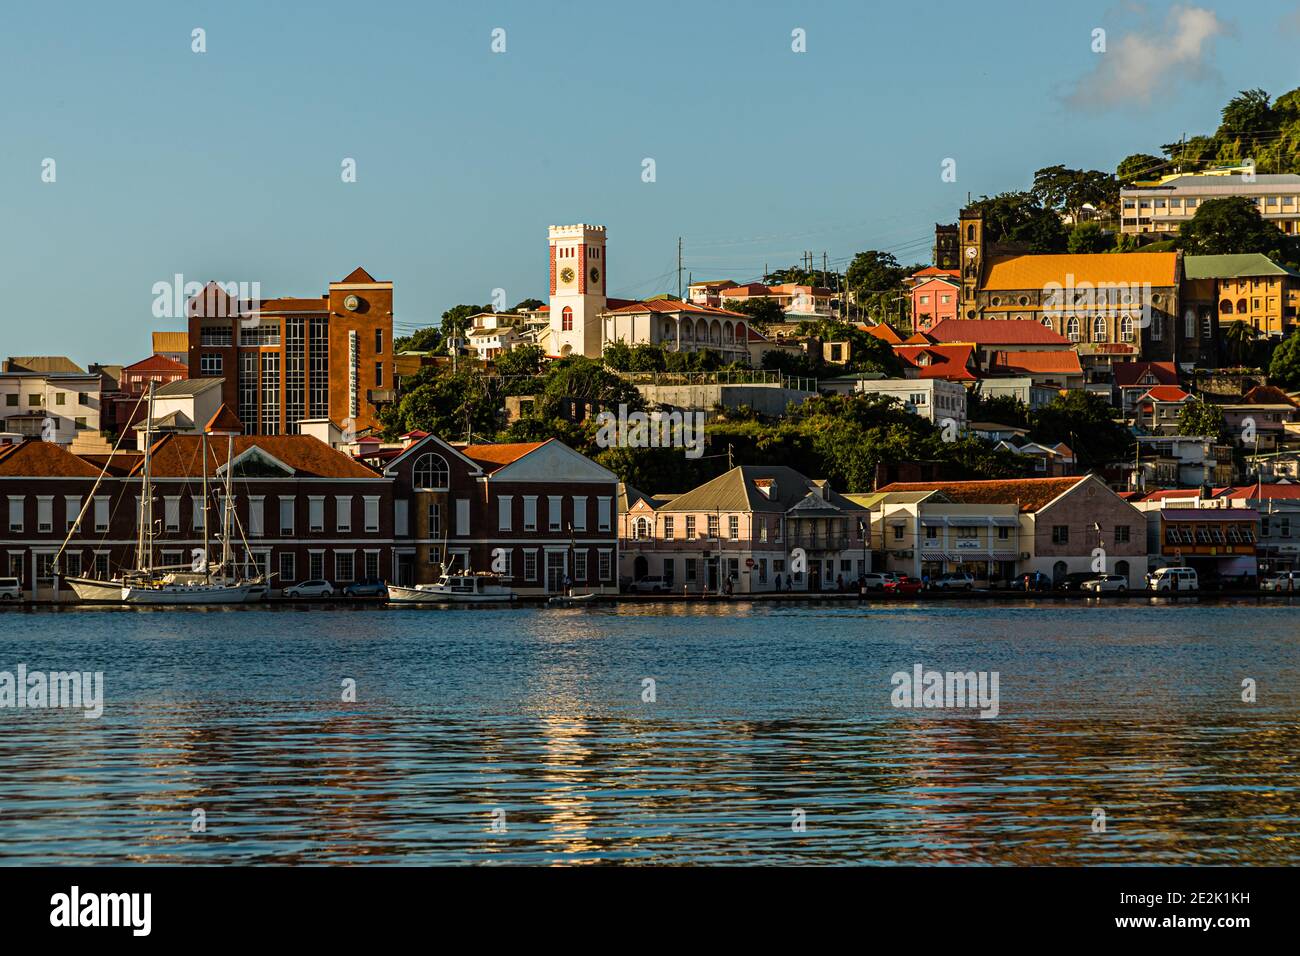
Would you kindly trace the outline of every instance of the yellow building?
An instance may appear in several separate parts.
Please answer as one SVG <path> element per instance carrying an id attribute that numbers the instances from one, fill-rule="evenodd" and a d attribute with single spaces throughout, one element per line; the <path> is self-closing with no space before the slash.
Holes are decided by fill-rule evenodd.
<path id="1" fill-rule="evenodd" d="M 1297 311 L 1300 306 L 1300 276 L 1260 254 L 1188 256 L 1183 261 L 1189 299 L 1208 300 L 1221 331 L 1237 320 L 1247 322 L 1262 335 L 1280 337 L 1288 335 L 1297 323 Z"/>

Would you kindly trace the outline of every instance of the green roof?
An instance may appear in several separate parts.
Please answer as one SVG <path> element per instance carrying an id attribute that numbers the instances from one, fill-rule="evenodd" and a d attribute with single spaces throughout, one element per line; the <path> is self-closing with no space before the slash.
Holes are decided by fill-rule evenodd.
<path id="1" fill-rule="evenodd" d="M 1300 277 L 1300 275 L 1277 264 L 1262 253 L 1247 254 L 1184 256 L 1184 274 L 1187 279 L 1210 279 L 1233 278 L 1276 275 L 1288 275 Z"/>

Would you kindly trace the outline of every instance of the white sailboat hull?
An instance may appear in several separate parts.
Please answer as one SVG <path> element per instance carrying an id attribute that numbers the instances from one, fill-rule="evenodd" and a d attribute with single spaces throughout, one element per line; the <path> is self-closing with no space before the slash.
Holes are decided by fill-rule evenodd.
<path id="1" fill-rule="evenodd" d="M 246 603 L 254 585 L 172 585 L 166 584 L 156 587 L 124 586 L 120 588 L 118 599 L 121 603 L 141 605 L 210 605 Z"/>
<path id="2" fill-rule="evenodd" d="M 123 583 L 119 581 L 107 581 L 101 580 L 66 577 L 61 579 L 61 583 L 71 588 L 81 602 L 95 602 L 120 603 L 122 599 Z"/>

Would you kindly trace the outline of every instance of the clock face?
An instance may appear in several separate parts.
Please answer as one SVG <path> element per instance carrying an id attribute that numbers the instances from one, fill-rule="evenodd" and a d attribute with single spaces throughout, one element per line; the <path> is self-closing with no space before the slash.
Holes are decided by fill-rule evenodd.
<path id="1" fill-rule="evenodd" d="M 966 252 L 966 256 L 971 259 L 975 258 L 977 254 L 977 250 L 973 247 L 969 247 Z"/>
<path id="2" fill-rule="evenodd" d="M 600 276 L 599 268 L 592 267 L 589 272 L 590 279 L 593 284 L 598 283 Z"/>
<path id="3" fill-rule="evenodd" d="M 566 267 L 561 270 L 560 275 L 561 281 L 567 284 L 573 281 L 575 274 L 572 268 Z"/>

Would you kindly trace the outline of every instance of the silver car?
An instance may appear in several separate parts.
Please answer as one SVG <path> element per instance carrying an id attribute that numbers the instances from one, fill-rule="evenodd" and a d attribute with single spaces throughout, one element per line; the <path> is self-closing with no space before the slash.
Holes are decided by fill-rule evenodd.
<path id="1" fill-rule="evenodd" d="M 1082 590 L 1098 594 L 1107 592 L 1122 593 L 1128 591 L 1128 580 L 1123 576 L 1112 574 L 1103 574 L 1080 584 Z"/>
<path id="2" fill-rule="evenodd" d="M 1300 592 L 1300 571 L 1288 571 L 1286 572 L 1279 572 L 1263 579 L 1260 583 L 1261 590 L 1272 591 L 1291 591 Z"/>

